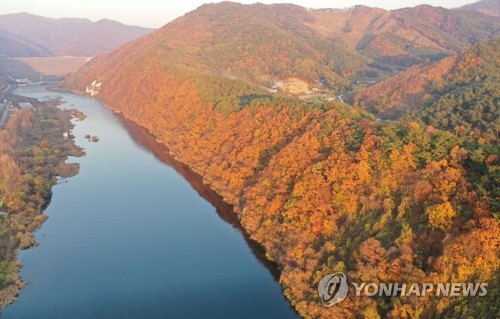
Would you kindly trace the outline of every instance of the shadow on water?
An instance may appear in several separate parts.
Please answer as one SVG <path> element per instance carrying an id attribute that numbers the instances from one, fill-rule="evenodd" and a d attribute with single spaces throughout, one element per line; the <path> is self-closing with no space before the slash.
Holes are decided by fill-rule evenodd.
<path id="1" fill-rule="evenodd" d="M 202 177 L 198 174 L 194 172 L 186 165 L 176 160 L 168 151 L 166 146 L 157 142 L 155 137 L 145 128 L 126 118 L 120 113 L 114 113 L 117 117 L 127 129 L 129 134 L 138 146 L 142 147 L 150 151 L 157 159 L 176 170 L 191 186 L 199 195 L 215 207 L 220 218 L 231 225 L 242 233 L 247 245 L 251 248 L 252 252 L 259 262 L 269 270 L 276 282 L 279 283 L 280 271 L 277 264 L 267 259 L 264 248 L 257 242 L 251 239 L 249 235 L 242 226 L 236 214 L 233 210 L 233 206 L 225 202 L 221 196 L 204 183 Z"/>

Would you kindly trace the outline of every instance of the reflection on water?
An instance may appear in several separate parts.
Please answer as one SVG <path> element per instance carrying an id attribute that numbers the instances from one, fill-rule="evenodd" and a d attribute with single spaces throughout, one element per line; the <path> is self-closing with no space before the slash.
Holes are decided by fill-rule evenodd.
<path id="1" fill-rule="evenodd" d="M 20 253 L 20 259 L 25 265 L 21 274 L 30 284 L 24 289 L 16 302 L 3 311 L 2 318 L 233 318 L 296 318 L 297 316 L 282 295 L 280 287 L 273 276 L 277 275 L 274 266 L 264 262 L 260 247 L 244 238 L 230 206 L 225 205 L 218 196 L 203 184 L 201 178 L 168 156 L 163 148 L 144 129 L 120 119 L 94 99 L 63 93 L 50 93 L 34 87 L 21 88 L 17 93 L 37 98 L 61 98 L 66 102 L 61 106 L 75 108 L 87 114 L 87 119 L 77 123 L 73 131 L 77 145 L 85 147 L 86 157 L 69 159 L 80 164 L 80 173 L 67 182 L 54 186 L 52 200 L 45 212 L 49 217 L 37 235 L 40 246 Z M 84 135 L 99 136 L 99 143 L 88 142 Z"/>
<path id="2" fill-rule="evenodd" d="M 278 282 L 280 274 L 278 267 L 275 263 L 266 258 L 265 251 L 262 246 L 250 238 L 241 224 L 232 206 L 223 201 L 223 198 L 205 184 L 203 182 L 203 178 L 188 167 L 175 159 L 164 145 L 157 142 L 155 137 L 151 134 L 143 127 L 127 119 L 122 114 L 115 114 L 127 130 L 129 134 L 138 145 L 148 150 L 159 160 L 176 170 L 185 180 L 189 182 L 192 188 L 202 197 L 214 206 L 220 218 L 231 225 L 242 233 L 245 240 L 257 259 L 270 271 L 276 281 Z"/>

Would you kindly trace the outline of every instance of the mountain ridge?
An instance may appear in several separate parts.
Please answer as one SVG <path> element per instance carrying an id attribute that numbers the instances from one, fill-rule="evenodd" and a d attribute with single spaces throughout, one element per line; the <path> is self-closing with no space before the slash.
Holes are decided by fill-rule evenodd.
<path id="1" fill-rule="evenodd" d="M 497 39 L 479 44 L 456 56 L 450 57 L 437 62 L 413 67 L 386 80 L 369 87 L 359 88 L 350 100 L 354 105 L 362 107 L 383 118 L 400 119 L 411 114 L 415 117 L 424 117 L 429 125 L 449 127 L 453 125 L 470 127 L 471 114 L 476 112 L 494 114 L 499 112 L 492 109 L 487 105 L 494 104 L 481 98 L 475 101 L 468 100 L 471 93 L 465 94 L 468 90 L 476 95 L 482 90 L 484 96 L 490 95 L 493 99 L 498 99 L 498 94 L 491 83 L 497 82 L 498 74 L 500 68 L 494 53 L 500 49 L 500 40 Z M 450 117 L 454 114 L 453 118 L 445 121 L 433 119 L 435 114 L 447 112 Z M 479 125 L 477 121 L 483 116 L 475 115 L 475 127 L 485 131 L 485 121 L 479 120 L 484 123 Z M 461 109 L 452 111 L 451 104 L 459 105 L 464 104 Z M 488 120 L 492 123 L 498 122 L 498 116 L 494 116 Z M 464 113 L 470 113 L 467 120 L 461 119 Z M 453 95 L 462 96 L 452 103 Z M 441 95 L 447 96 L 439 101 Z M 432 95 L 438 100 L 433 102 Z M 468 81 L 460 80 L 460 78 L 468 79 Z M 481 111 L 473 110 L 481 107 Z M 475 135 L 482 135 L 479 131 Z"/>
<path id="2" fill-rule="evenodd" d="M 87 19 L 77 18 L 66 18 L 56 19 L 39 16 L 23 12 L 21 13 L 0 15 L 0 29 L 7 33 L 19 43 L 32 43 L 43 49 L 39 51 L 17 49 L 13 52 L 21 52 L 23 57 L 36 56 L 93 56 L 110 51 L 122 45 L 127 42 L 151 32 L 153 29 L 144 28 L 133 26 L 129 26 L 116 21 L 104 19 L 94 22 Z M 12 49 L 7 45 L 0 54 L 12 56 L 12 54 L 8 54 Z"/>
<path id="3" fill-rule="evenodd" d="M 243 5 L 231 2 L 216 4 L 207 4 L 192 12 L 186 14 L 138 41 L 133 45 L 160 57 L 168 67 L 183 68 L 229 78 L 237 78 L 263 87 L 272 88 L 273 84 L 291 76 L 306 80 L 311 88 L 318 86 L 340 92 L 348 87 L 353 80 L 378 81 L 429 59 L 435 61 L 462 51 L 478 42 L 490 40 L 500 35 L 500 21 L 475 12 L 455 11 L 427 6 L 390 11 L 359 6 L 347 11 L 334 11 L 308 10 L 299 6 L 283 4 L 273 5 Z M 128 45 L 131 53 L 140 51 Z M 436 18 L 432 24 L 428 21 Z M 125 50 L 121 47 L 117 52 Z"/>
<path id="4" fill-rule="evenodd" d="M 453 131 L 431 127 L 421 120 L 386 123 L 360 108 L 324 98 L 323 94 L 342 93 L 364 81 L 355 79 L 364 71 L 365 79 L 379 79 L 413 67 L 416 74 L 420 65 L 452 64 L 456 57 L 477 43 L 498 37 L 498 20 L 475 12 L 455 11 L 426 6 L 394 12 L 360 7 L 350 11 L 313 11 L 291 5 L 244 5 L 227 2 L 202 6 L 149 35 L 93 60 L 65 80 L 69 88 L 82 92 L 94 81 L 101 82 L 97 97 L 106 105 L 147 129 L 179 160 L 201 175 L 207 184 L 231 204 L 250 236 L 266 248 L 266 257 L 280 265 L 283 293 L 304 318 L 415 318 L 487 316 L 496 306 L 494 291 L 483 299 L 421 297 L 417 298 L 396 297 L 385 299 L 350 297 L 334 307 L 324 308 L 317 294 L 317 283 L 328 273 L 344 272 L 352 282 L 498 282 L 498 251 L 498 224 L 492 214 L 497 204 L 494 182 L 498 164 L 494 139 L 482 139 L 463 130 Z M 304 79 L 321 100 L 302 100 L 286 92 L 277 92 L 270 86 L 290 77 Z M 380 22 L 375 30 L 369 27 L 375 21 Z M 356 40 L 348 39 L 355 32 Z"/>
<path id="5" fill-rule="evenodd" d="M 500 16 L 500 3 L 496 0 L 483 0 L 468 4 L 461 7 L 457 8 L 457 10 L 464 10 L 475 11 L 488 15 L 496 17 Z"/>

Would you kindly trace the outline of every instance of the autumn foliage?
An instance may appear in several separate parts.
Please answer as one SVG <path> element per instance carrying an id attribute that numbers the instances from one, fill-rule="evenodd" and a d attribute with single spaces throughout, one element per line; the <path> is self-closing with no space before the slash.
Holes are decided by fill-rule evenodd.
<path id="1" fill-rule="evenodd" d="M 260 87 L 253 82 L 254 68 L 286 73 L 289 51 L 271 66 L 266 66 L 267 61 L 231 60 L 240 79 L 233 79 L 208 70 L 213 66 L 197 55 L 185 55 L 193 60 L 169 64 L 177 50 L 170 46 L 181 45 L 170 28 L 181 34 L 185 29 L 181 20 L 147 38 L 121 48 L 110 55 L 98 58 L 67 79 L 67 86 L 82 91 L 94 78 L 104 82 L 99 97 L 103 102 L 149 130 L 180 160 L 202 176 L 204 181 L 231 203 L 242 224 L 252 237 L 265 247 L 268 257 L 281 267 L 280 283 L 286 296 L 301 315 L 307 318 L 416 318 L 486 316 L 496 310 L 495 291 L 483 299 L 435 298 L 431 295 L 424 298 L 349 298 L 332 308 L 323 308 L 316 289 L 319 281 L 325 274 L 343 271 L 353 280 L 384 282 L 498 282 L 499 251 L 498 196 L 493 184 L 499 163 L 492 158 L 495 148 L 449 130 L 429 126 L 420 120 L 383 124 L 367 111 L 341 103 L 308 103 L 297 99 L 263 95 Z M 191 18 L 204 19 L 207 27 L 185 36 L 187 43 L 181 49 L 197 51 L 197 44 L 211 38 L 210 31 L 215 26 L 206 10 Z M 295 28 L 294 22 L 285 19 L 282 23 Z M 236 13 L 223 19 L 240 19 Z M 249 68 L 241 68 L 242 63 L 248 63 Z M 225 63 L 225 58 L 215 62 Z"/>
<path id="2" fill-rule="evenodd" d="M 71 115 L 59 110 L 54 106 L 42 105 L 36 107 L 36 112 L 32 110 L 19 110 L 11 115 L 6 125 L 0 132 L 0 210 L 2 214 L 0 218 L 0 308 L 12 302 L 18 294 L 22 284 L 19 275 L 20 263 L 16 261 L 18 248 L 25 249 L 35 244 L 34 233 L 47 217 L 41 214 L 41 210 L 47 205 L 51 195 L 51 187 L 56 181 L 56 176 L 68 176 L 75 173 L 78 169 L 77 164 L 69 164 L 63 163 L 69 155 L 77 156 L 81 154 L 81 150 L 76 147 L 72 140 L 63 139 L 63 133 L 69 130 L 72 126 L 70 121 Z"/>

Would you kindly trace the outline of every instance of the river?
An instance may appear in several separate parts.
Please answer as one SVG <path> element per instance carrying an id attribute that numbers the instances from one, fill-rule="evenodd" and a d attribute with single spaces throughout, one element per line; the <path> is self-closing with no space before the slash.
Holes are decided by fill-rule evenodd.
<path id="1" fill-rule="evenodd" d="M 52 201 L 44 213 L 50 217 L 36 235 L 39 246 L 19 253 L 24 266 L 20 274 L 29 284 L 14 303 L 2 311 L 1 318 L 52 318 L 297 318 L 296 314 L 283 296 L 272 264 L 266 263 L 258 246 L 244 236 L 234 215 L 218 196 L 202 183 L 200 178 L 165 153 L 165 149 L 141 128 L 121 118 L 103 106 L 98 100 L 71 94 L 46 92 L 42 87 L 25 87 L 16 89 L 16 94 L 42 99 L 60 97 L 64 100 L 61 108 L 75 108 L 85 113 L 87 119 L 77 122 L 73 132 L 77 144 L 85 149 L 86 156 L 67 160 L 81 164 L 79 174 L 53 187 Z M 99 143 L 90 142 L 85 138 L 87 134 L 99 136 Z"/>

